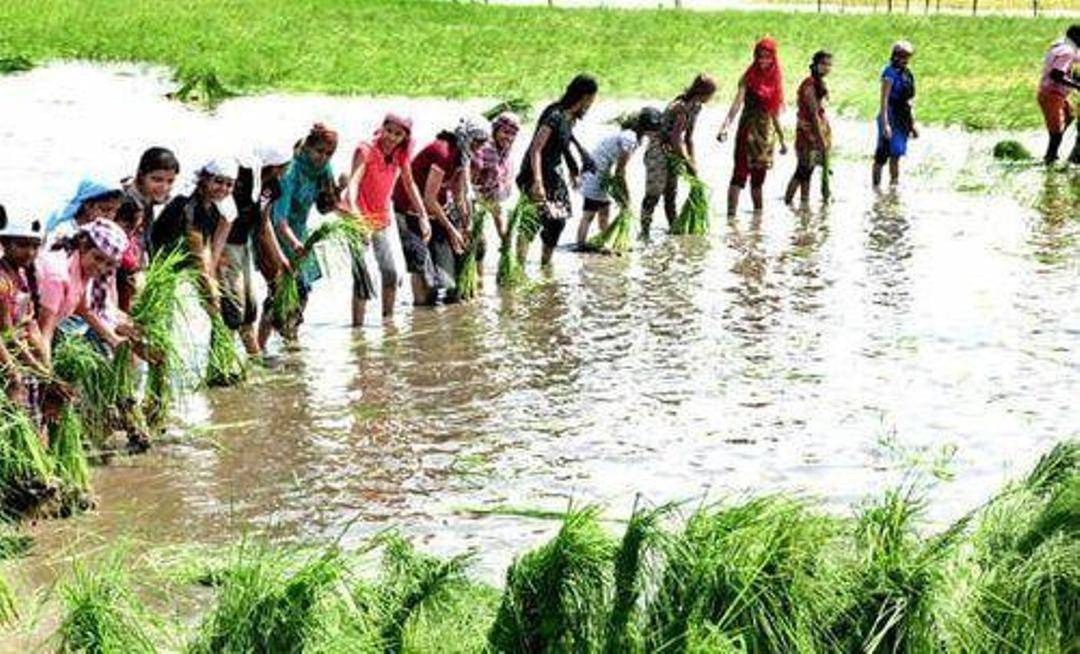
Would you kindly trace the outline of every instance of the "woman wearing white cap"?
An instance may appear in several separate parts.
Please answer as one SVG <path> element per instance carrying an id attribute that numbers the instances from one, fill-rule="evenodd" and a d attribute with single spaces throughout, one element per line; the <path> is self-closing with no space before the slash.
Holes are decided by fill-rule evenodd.
<path id="1" fill-rule="evenodd" d="M 894 44 L 891 51 L 891 60 L 881 73 L 880 111 L 877 117 L 878 138 L 872 171 L 872 180 L 875 187 L 880 185 L 883 166 L 888 162 L 891 184 L 897 184 L 899 177 L 899 160 L 906 155 L 908 138 L 918 138 L 912 102 L 915 95 L 915 78 L 908 65 L 915 49 L 910 42 L 902 40 Z"/>
<path id="2" fill-rule="evenodd" d="M 190 196 L 177 196 L 165 208 L 152 226 L 151 241 L 153 253 L 168 252 L 181 247 L 187 252 L 189 261 L 198 271 L 205 306 L 208 313 L 218 314 L 220 301 L 215 272 L 233 221 L 236 217 L 236 208 L 231 196 L 238 172 L 238 164 L 233 157 L 212 158 L 196 172 L 196 187 Z"/>
<path id="3" fill-rule="evenodd" d="M 237 210 L 237 217 L 229 230 L 217 273 L 221 288 L 220 306 L 224 322 L 230 329 L 237 330 L 248 354 L 254 356 L 258 355 L 270 332 L 270 324 L 266 323 L 265 335 L 260 331 L 261 338 L 256 338 L 255 327 L 258 311 L 252 284 L 252 247 L 256 253 L 255 259 L 261 272 L 268 283 L 273 282 L 282 271 L 288 269 L 289 264 L 274 235 L 269 218 L 270 207 L 281 195 L 280 180 L 292 156 L 287 150 L 270 147 L 258 148 L 250 166 L 240 166 L 232 194 Z"/>
<path id="4" fill-rule="evenodd" d="M 0 204 L 0 246 L 4 250 L 0 262 L 0 333 L 6 336 L 0 340 L 0 365 L 4 370 L 3 380 L 8 397 L 18 405 L 25 407 L 37 426 L 41 426 L 41 396 L 37 381 L 50 375 L 45 360 L 46 355 L 35 317 L 34 300 L 36 283 L 33 266 L 43 239 L 44 229 L 40 221 L 13 211 L 10 216 Z M 19 368 L 25 368 L 28 372 L 20 373 Z"/>

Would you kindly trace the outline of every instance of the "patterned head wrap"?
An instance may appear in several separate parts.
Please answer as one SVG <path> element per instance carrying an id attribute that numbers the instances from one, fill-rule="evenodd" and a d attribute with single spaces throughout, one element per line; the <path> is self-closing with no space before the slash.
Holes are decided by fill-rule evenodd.
<path id="1" fill-rule="evenodd" d="M 119 225 L 109 220 L 97 219 L 79 228 L 78 234 L 86 235 L 94 246 L 103 253 L 112 262 L 119 264 L 129 244 L 127 235 Z"/>

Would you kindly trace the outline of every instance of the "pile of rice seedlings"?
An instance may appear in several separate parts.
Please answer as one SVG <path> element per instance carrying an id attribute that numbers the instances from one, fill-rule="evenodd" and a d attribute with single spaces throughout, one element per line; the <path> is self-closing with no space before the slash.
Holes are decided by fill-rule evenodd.
<path id="1" fill-rule="evenodd" d="M 23 409 L 12 402 L 5 393 L 0 393 L 0 512 L 13 516 L 20 516 L 44 503 L 54 499 L 58 490 L 52 462 L 38 432 Z"/>
<path id="2" fill-rule="evenodd" d="M 60 416 L 51 433 L 49 449 L 58 483 L 61 500 L 61 510 L 65 512 L 88 508 L 92 505 L 89 464 L 83 445 L 83 428 L 81 419 L 75 409 L 69 404 L 62 408 Z"/>
<path id="3" fill-rule="evenodd" d="M 299 276 L 304 266 L 315 256 L 317 248 L 325 244 L 337 243 L 342 245 L 351 253 L 361 257 L 371 232 L 368 221 L 353 216 L 343 215 L 341 217 L 325 221 L 310 233 L 303 243 L 305 252 L 305 256 L 293 261 L 292 272 L 281 276 L 278 281 L 272 301 L 272 313 L 276 324 L 283 326 L 295 322 L 301 311 L 301 301 L 299 287 Z"/>
<path id="4" fill-rule="evenodd" d="M 678 235 L 703 235 L 709 232 L 709 214 L 708 189 L 704 182 L 697 176 L 691 173 L 685 162 L 677 161 L 669 164 L 674 172 L 687 183 L 689 190 L 688 194 L 671 228 L 671 233 Z"/>
<path id="5" fill-rule="evenodd" d="M 458 263 L 455 284 L 458 300 L 471 300 L 477 296 L 480 285 L 477 256 L 484 236 L 484 227 L 491 212 L 484 201 L 477 201 L 474 205 L 472 220 L 468 244 Z"/>
<path id="6" fill-rule="evenodd" d="M 992 153 L 993 157 L 998 160 L 1014 162 L 1019 161 L 1029 161 L 1033 159 L 1031 154 L 1024 145 L 1014 140 L 1004 140 L 996 143 L 993 148 Z"/>
<path id="7" fill-rule="evenodd" d="M 598 522 L 598 510 L 594 507 L 569 511 L 558 534 L 552 541 L 514 561 L 507 573 L 502 601 L 489 634 L 490 649 L 501 652 L 522 651 L 528 652 L 595 651 L 604 638 L 607 623 L 604 609 L 612 590 L 616 543 Z"/>
<path id="8" fill-rule="evenodd" d="M 235 385 L 242 382 L 247 378 L 248 370 L 246 359 L 242 353 L 235 334 L 225 323 L 219 313 L 215 312 L 211 314 L 211 331 L 207 362 L 206 383 L 208 387 L 222 387 Z"/>
<path id="9" fill-rule="evenodd" d="M 159 651 L 155 643 L 158 621 L 143 605 L 131 587 L 119 558 L 115 558 L 92 571 L 79 562 L 74 563 L 71 577 L 60 588 L 62 611 L 61 621 L 56 633 L 56 649 L 62 653 L 102 653 L 149 654 Z"/>
<path id="10" fill-rule="evenodd" d="M 618 213 L 609 225 L 602 231 L 589 240 L 588 245 L 589 249 L 601 252 L 617 254 L 623 254 L 630 251 L 632 243 L 632 230 L 635 217 L 633 212 L 629 205 L 629 193 L 624 179 L 608 174 L 601 182 L 602 186 L 618 207 Z"/>
<path id="11" fill-rule="evenodd" d="M 183 309 L 181 289 L 184 284 L 195 284 L 195 271 L 186 264 L 186 256 L 182 249 L 178 248 L 170 252 L 158 254 L 149 263 L 145 271 L 143 284 L 134 298 L 129 313 L 132 321 L 138 326 L 144 345 L 160 359 L 149 368 L 143 406 L 143 411 L 149 428 L 156 431 L 163 426 L 171 407 L 174 394 L 173 373 L 182 369 L 183 361 L 174 337 L 174 328 L 183 316 Z"/>
<path id="12" fill-rule="evenodd" d="M 524 256 L 529 244 L 538 230 L 539 222 L 535 206 L 525 195 L 521 195 L 508 217 L 507 226 L 507 235 L 500 245 L 500 253 L 496 277 L 497 285 L 506 288 L 512 288 L 518 286 L 526 281 L 523 262 Z M 532 236 L 526 238 L 522 236 L 523 225 L 529 225 L 529 229 L 533 230 Z"/>
<path id="13" fill-rule="evenodd" d="M 176 78 L 180 85 L 176 90 L 168 94 L 167 97 L 189 104 L 196 105 L 208 110 L 212 110 L 225 100 L 236 96 L 237 94 L 225 86 L 220 80 L 216 72 L 211 69 L 183 69 L 177 72 Z"/>

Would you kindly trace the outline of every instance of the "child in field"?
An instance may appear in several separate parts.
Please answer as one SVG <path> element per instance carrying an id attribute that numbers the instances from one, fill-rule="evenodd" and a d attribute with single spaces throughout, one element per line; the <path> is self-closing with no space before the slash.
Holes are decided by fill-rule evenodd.
<path id="1" fill-rule="evenodd" d="M 799 189 L 802 202 L 808 202 L 810 193 L 810 183 L 815 167 L 826 166 L 828 153 L 831 148 L 831 131 L 825 109 L 825 102 L 828 96 L 828 91 L 824 79 L 831 71 L 832 55 L 825 51 L 819 51 L 813 56 L 810 68 L 810 75 L 803 81 L 798 90 L 798 111 L 795 148 L 798 162 L 796 171 L 790 181 L 785 194 L 785 201 L 789 204 L 794 200 L 795 190 Z M 829 199 L 829 189 L 826 181 L 823 177 L 822 192 L 824 201 Z M 823 170 L 823 176 L 828 175 L 829 170 Z"/>
<path id="2" fill-rule="evenodd" d="M 382 316 L 387 319 L 393 315 L 397 291 L 404 277 L 401 249 L 401 238 L 391 205 L 391 198 L 396 185 L 400 184 L 419 221 L 427 221 L 427 212 L 413 177 L 413 170 L 410 164 L 412 124 L 410 119 L 388 113 L 370 142 L 360 142 L 354 152 L 351 177 L 347 186 L 346 202 L 349 213 L 368 222 L 373 231 L 370 240 L 381 278 Z M 367 274 L 362 259 L 363 253 L 355 251 L 353 266 L 352 323 L 355 328 L 363 325 L 367 302 L 376 296 L 366 279 Z"/>
<path id="3" fill-rule="evenodd" d="M 716 82 L 711 76 L 701 73 L 695 77 L 689 86 L 667 106 L 662 116 L 660 132 L 657 138 L 650 138 L 644 156 L 646 176 L 645 191 L 641 210 L 642 236 L 647 238 L 655 208 L 662 195 L 664 202 L 664 210 L 669 227 L 675 222 L 678 175 L 674 165 L 684 163 L 691 174 L 698 175 L 693 142 L 694 129 L 702 106 L 711 100 L 716 90 Z"/>
<path id="4" fill-rule="evenodd" d="M 472 161 L 472 174 L 477 198 L 491 215 L 500 241 L 505 241 L 508 236 L 503 204 L 510 196 L 512 189 L 512 165 L 510 161 L 510 154 L 520 128 L 520 121 L 514 113 L 504 112 L 496 116 L 491 123 L 492 138 L 483 145 Z M 483 259 L 486 246 L 480 245 L 477 256 L 478 278 L 483 278 Z"/>
<path id="5" fill-rule="evenodd" d="M 739 80 L 738 91 L 718 135 L 718 140 L 725 141 L 731 122 L 741 113 L 735 139 L 734 168 L 728 191 L 728 216 L 736 215 L 740 193 L 749 178 L 751 186 L 751 196 L 755 212 L 763 207 L 762 189 L 768 169 L 772 166 L 775 141 L 779 139 L 781 156 L 787 152 L 783 132 L 779 124 L 779 116 L 784 100 L 782 74 L 776 42 L 766 36 L 754 46 L 754 59 Z"/>
<path id="6" fill-rule="evenodd" d="M 889 163 L 890 183 L 896 185 L 899 180 L 899 161 L 906 154 L 908 138 L 918 138 L 912 103 L 916 89 L 914 76 L 909 67 L 909 62 L 914 53 L 914 45 L 904 40 L 895 43 L 892 48 L 890 64 L 885 67 L 881 76 L 880 109 L 877 119 L 878 138 L 872 170 L 872 181 L 875 188 L 880 185 L 883 165 Z"/>
<path id="7" fill-rule="evenodd" d="M 579 170 L 570 149 L 571 143 L 577 147 L 582 160 L 582 169 L 591 168 L 591 160 L 574 138 L 573 127 L 588 111 L 595 99 L 598 89 L 597 81 L 589 75 L 578 75 L 572 80 L 559 100 L 547 106 L 541 113 L 531 142 L 516 180 L 521 193 L 534 203 L 538 214 L 540 234 L 543 245 L 541 264 L 548 265 L 563 229 L 572 212 L 568 187 L 562 173 L 562 163 L 566 161 L 572 182 L 576 185 Z M 524 263 L 532 235 L 524 229 L 518 241 L 517 258 Z"/>
<path id="8" fill-rule="evenodd" d="M 404 178 L 399 178 L 393 194 L 393 201 L 398 220 L 407 268 L 412 275 L 414 305 L 434 305 L 440 289 L 446 291 L 448 299 L 454 300 L 456 285 L 456 258 L 464 252 L 469 233 L 471 214 L 468 206 L 471 158 L 490 137 L 490 126 L 485 119 L 468 117 L 461 120 L 454 131 L 441 131 L 434 141 L 419 152 L 412 162 L 412 176 L 421 195 L 422 209 L 414 206 L 415 201 L 406 186 Z"/>
<path id="9" fill-rule="evenodd" d="M 1064 137 L 1064 133 L 1075 118 L 1070 103 L 1070 94 L 1080 88 L 1080 78 L 1074 72 L 1074 66 L 1080 63 L 1080 24 L 1069 26 L 1064 38 L 1054 43 L 1046 54 L 1037 97 L 1039 105 L 1042 111 L 1049 139 L 1044 159 L 1045 163 L 1050 164 L 1057 162 L 1059 149 Z M 1080 163 L 1080 129 L 1078 129 L 1076 143 L 1068 160 L 1072 163 Z"/>
<path id="10" fill-rule="evenodd" d="M 171 150 L 156 146 L 144 151 L 140 158 L 135 176 L 121 181 L 126 201 L 134 203 L 142 220 L 137 241 L 132 242 L 128 252 L 138 257 L 134 262 L 127 256 L 117 272 L 117 288 L 121 308 L 126 310 L 135 291 L 139 273 L 145 268 L 151 247 L 150 241 L 152 226 L 157 211 L 170 201 L 173 184 L 180 170 L 179 161 Z M 123 211 L 131 211 L 134 218 L 133 209 L 129 207 Z M 131 230 L 124 228 L 130 235 Z"/>
<path id="11" fill-rule="evenodd" d="M 579 249 L 587 249 L 588 233 L 593 216 L 598 216 L 599 228 L 603 232 L 608 226 L 612 198 L 605 186 L 605 179 L 609 177 L 626 189 L 626 167 L 632 155 L 647 137 L 652 144 L 661 130 L 662 119 L 661 112 L 653 107 L 645 107 L 623 124 L 619 132 L 604 138 L 590 154 L 596 169 L 585 172 L 582 176 L 583 211 L 577 233 L 577 245 Z"/>

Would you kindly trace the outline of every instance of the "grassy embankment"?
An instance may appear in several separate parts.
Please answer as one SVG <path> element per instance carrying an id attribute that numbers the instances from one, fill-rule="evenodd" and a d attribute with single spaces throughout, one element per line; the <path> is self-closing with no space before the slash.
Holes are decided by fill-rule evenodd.
<path id="1" fill-rule="evenodd" d="M 114 558 L 96 567 L 81 561 L 59 587 L 60 623 L 53 643 L 62 651 L 235 653 L 246 652 L 712 652 L 892 652 L 931 653 L 1074 652 L 1080 629 L 1080 441 L 1059 444 L 1030 474 L 948 528 L 927 535 L 915 481 L 864 505 L 850 519 L 823 513 L 807 500 L 776 496 L 702 506 L 681 521 L 676 506 L 637 510 L 616 540 L 590 508 L 569 511 L 552 541 L 514 560 L 501 591 L 469 579 L 469 556 L 439 559 L 419 552 L 393 533 L 379 536 L 362 551 L 273 549 L 246 543 L 229 554 L 177 549 L 146 557 L 141 568 Z M 187 596 L 203 616 L 194 622 L 150 613 L 138 597 L 145 595 L 170 604 Z"/>
<path id="2" fill-rule="evenodd" d="M 780 40 L 791 96 L 812 52 L 823 47 L 836 53 L 836 66 L 832 83 L 835 106 L 865 118 L 873 114 L 877 97 L 877 77 L 893 40 L 907 37 L 919 50 L 913 66 L 919 78 L 919 114 L 922 121 L 982 128 L 1036 128 L 1041 122 L 1033 97 L 1044 48 L 1062 33 L 1069 21 L 1060 19 L 810 15 L 763 12 L 686 12 L 650 10 L 557 9 L 423 1 L 261 0 L 187 0 L 165 4 L 149 0 L 7 0 L 0 4 L 0 57 L 25 56 L 37 61 L 59 58 L 155 62 L 191 72 L 215 72 L 225 85 L 246 92 L 276 90 L 366 94 L 461 97 L 476 96 L 549 98 L 557 94 L 572 74 L 585 69 L 600 77 L 603 94 L 659 98 L 673 96 L 699 69 L 713 72 L 722 80 L 722 102 L 727 102 L 756 38 L 768 33 Z"/>

